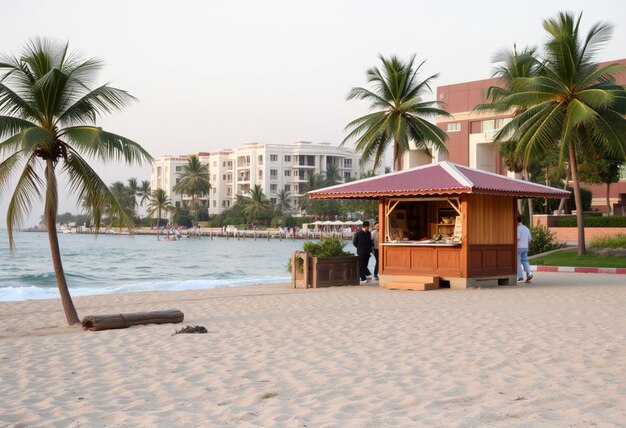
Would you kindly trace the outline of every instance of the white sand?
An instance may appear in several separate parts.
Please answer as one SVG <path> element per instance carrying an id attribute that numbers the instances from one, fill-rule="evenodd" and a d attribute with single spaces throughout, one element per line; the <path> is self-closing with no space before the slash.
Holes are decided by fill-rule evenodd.
<path id="1" fill-rule="evenodd" d="M 90 333 L 65 326 L 59 300 L 0 303 L 0 426 L 256 426 L 482 426 L 626 426 L 626 277 L 622 275 L 563 274 L 538 273 L 532 286 L 414 292 L 385 290 L 368 286 L 295 291 L 284 285 L 261 286 L 203 291 L 124 294 L 75 298 L 79 316 L 176 308 L 185 312 L 185 324 L 154 325 Z M 175 329 L 185 325 L 204 325 L 210 333 L 172 335 Z"/>

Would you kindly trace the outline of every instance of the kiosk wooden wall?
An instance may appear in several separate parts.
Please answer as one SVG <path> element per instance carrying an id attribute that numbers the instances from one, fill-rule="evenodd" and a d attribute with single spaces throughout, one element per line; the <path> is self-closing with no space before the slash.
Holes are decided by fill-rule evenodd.
<path id="1" fill-rule="evenodd" d="M 497 275 L 513 275 L 516 271 L 516 202 L 515 198 L 509 197 L 485 195 L 470 195 L 467 219 L 468 268 L 468 277 L 492 276 Z"/>

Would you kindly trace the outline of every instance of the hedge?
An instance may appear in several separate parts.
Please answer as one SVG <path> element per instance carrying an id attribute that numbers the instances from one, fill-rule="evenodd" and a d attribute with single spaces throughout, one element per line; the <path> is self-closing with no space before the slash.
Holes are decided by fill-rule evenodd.
<path id="1" fill-rule="evenodd" d="M 584 221 L 585 227 L 626 227 L 626 216 L 612 216 L 608 217 L 590 216 L 585 216 Z M 577 222 L 575 217 L 566 217 L 562 218 L 557 218 L 556 227 L 577 227 Z"/>

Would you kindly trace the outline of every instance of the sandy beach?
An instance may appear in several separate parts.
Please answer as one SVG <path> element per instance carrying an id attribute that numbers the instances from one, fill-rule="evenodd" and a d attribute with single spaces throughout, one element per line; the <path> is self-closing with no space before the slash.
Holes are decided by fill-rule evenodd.
<path id="1" fill-rule="evenodd" d="M 284 284 L 182 292 L 133 293 L 75 298 L 79 316 L 176 308 L 186 313 L 184 324 L 153 325 L 97 332 L 84 332 L 78 327 L 66 327 L 59 300 L 46 300 L 0 303 L 0 426 L 118 427 L 129 426 L 285 426 L 289 427 L 400 426 L 623 426 L 626 422 L 626 275 L 538 273 L 533 285 L 526 286 L 419 292 L 391 291 L 368 286 L 295 291 Z M 209 334 L 171 334 L 183 325 L 204 325 Z"/>

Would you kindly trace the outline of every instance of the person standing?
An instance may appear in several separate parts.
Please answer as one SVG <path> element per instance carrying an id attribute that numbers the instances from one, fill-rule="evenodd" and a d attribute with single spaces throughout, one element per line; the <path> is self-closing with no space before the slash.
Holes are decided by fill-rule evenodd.
<path id="1" fill-rule="evenodd" d="M 373 249 L 373 243 L 371 234 L 369 228 L 369 221 L 364 221 L 362 225 L 362 229 L 356 233 L 353 238 L 353 244 L 356 248 L 359 262 L 359 274 L 360 282 L 363 283 L 370 281 L 367 276 L 368 269 L 367 267 L 370 255 Z"/>
<path id="2" fill-rule="evenodd" d="M 373 244 L 373 249 L 372 251 L 375 258 L 374 276 L 374 280 L 379 280 L 378 276 L 379 268 L 379 222 L 375 222 L 374 229 L 371 233 Z"/>
<path id="3" fill-rule="evenodd" d="M 524 281 L 524 278 L 522 268 L 526 273 L 526 283 L 530 283 L 533 277 L 528 259 L 528 252 L 529 244 L 532 239 L 531 233 L 528 227 L 523 224 L 521 216 L 518 216 L 517 237 L 517 274 L 518 282 Z"/>

